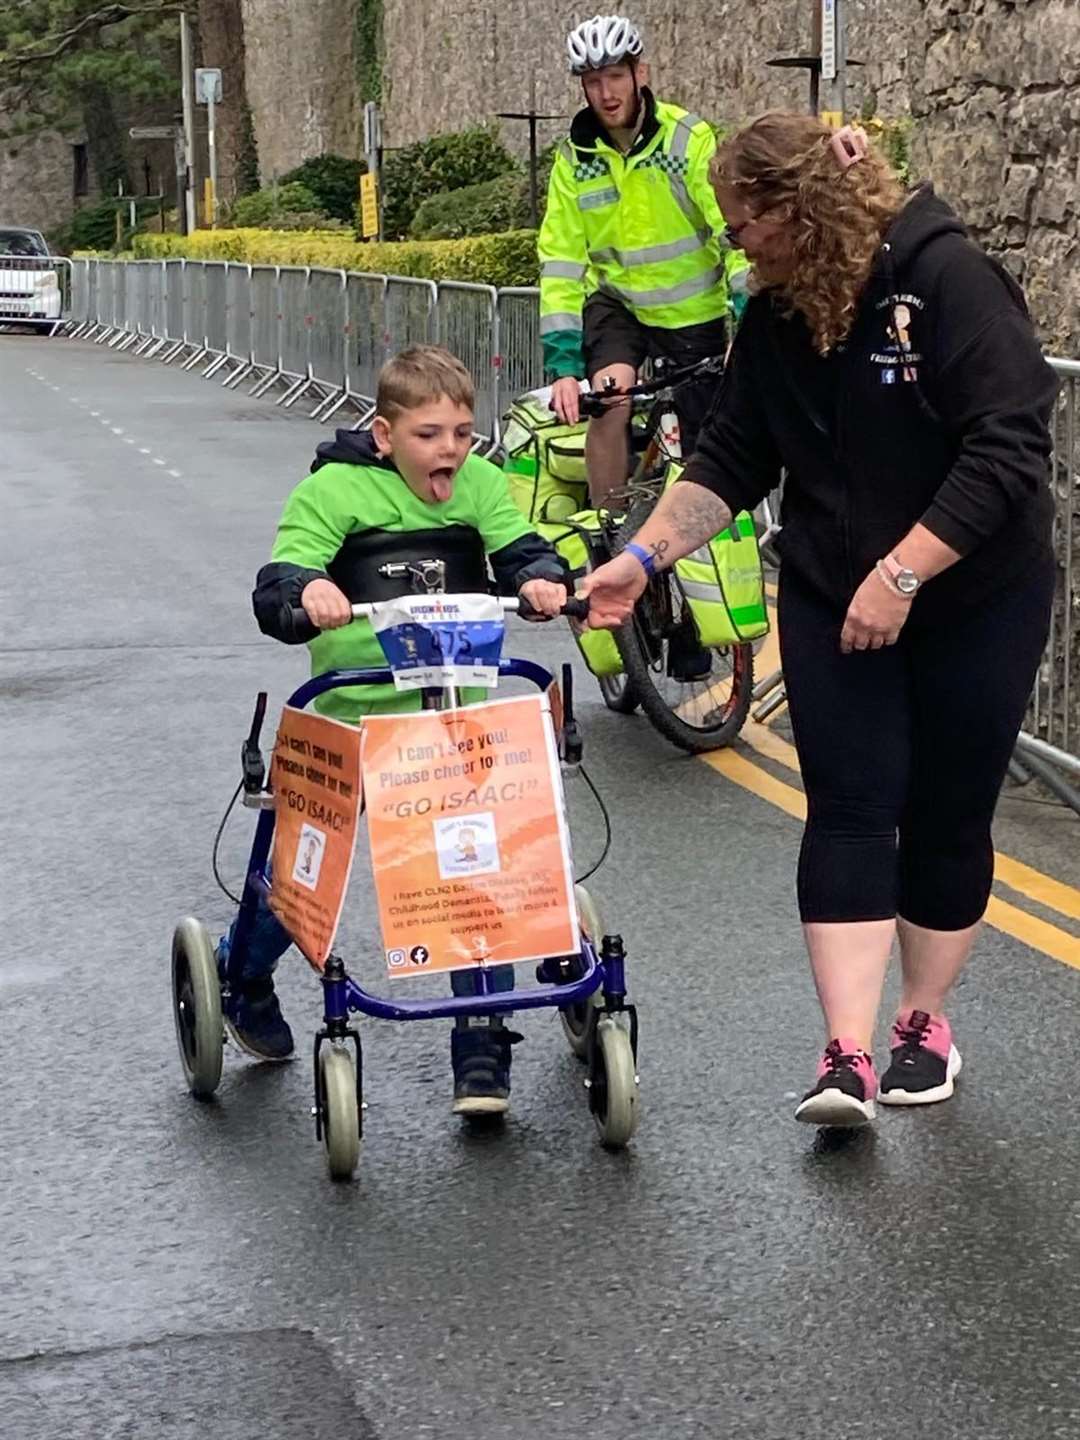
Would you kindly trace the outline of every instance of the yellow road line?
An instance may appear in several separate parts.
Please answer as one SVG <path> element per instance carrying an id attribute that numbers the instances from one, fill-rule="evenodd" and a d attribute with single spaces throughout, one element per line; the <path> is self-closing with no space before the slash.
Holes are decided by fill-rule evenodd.
<path id="1" fill-rule="evenodd" d="M 756 765 L 744 755 L 731 749 L 727 748 L 703 754 L 700 758 L 709 766 L 737 784 L 750 791 L 801 821 L 806 819 L 806 801 L 803 792 L 781 781 Z"/>
<path id="2" fill-rule="evenodd" d="M 995 877 L 1014 890 L 1074 920 L 1080 920 L 1080 891 L 1000 852 L 995 852 Z"/>
<path id="3" fill-rule="evenodd" d="M 987 922 L 1031 947 L 1044 953 L 1073 968 L 1080 970 L 1080 940 L 1055 926 L 1001 900 L 991 895 L 986 913 Z"/>
<path id="4" fill-rule="evenodd" d="M 1032 948 L 1080 971 L 1080 939 L 1037 917 L 992 895 L 986 913 L 987 922 Z M 778 779 L 735 750 L 722 749 L 699 757 L 717 772 L 797 819 L 805 820 L 806 800 L 803 792 Z M 1054 895 L 1061 903 L 1051 907 L 1075 917 L 1075 906 L 1080 905 L 1080 893 L 1004 856 L 998 856 L 1013 879 L 1000 878 L 1019 892 L 1048 905 L 1053 903 L 1047 896 Z M 797 771 L 797 765 L 781 755 L 795 756 L 794 748 L 756 722 L 748 721 L 742 736 L 764 755 Z M 1039 883 L 1027 882 L 1021 871 L 1036 878 Z M 1031 884 L 1031 890 L 1025 889 L 1021 881 Z"/>

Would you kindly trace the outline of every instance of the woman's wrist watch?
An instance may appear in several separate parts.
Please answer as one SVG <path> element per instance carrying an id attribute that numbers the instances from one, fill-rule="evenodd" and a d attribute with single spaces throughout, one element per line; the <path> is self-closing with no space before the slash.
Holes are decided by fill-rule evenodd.
<path id="1" fill-rule="evenodd" d="M 876 562 L 876 567 L 883 579 L 887 580 L 891 587 L 906 598 L 913 598 L 922 585 L 921 579 L 913 570 L 904 566 L 896 556 L 890 553 Z"/>

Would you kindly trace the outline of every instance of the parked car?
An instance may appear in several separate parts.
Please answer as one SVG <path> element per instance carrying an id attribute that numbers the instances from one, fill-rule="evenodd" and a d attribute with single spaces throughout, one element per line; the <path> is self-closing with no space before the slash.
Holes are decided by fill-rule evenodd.
<path id="1" fill-rule="evenodd" d="M 57 265 L 50 263 L 49 246 L 39 231 L 19 227 L 0 227 L 0 326 L 15 323 L 51 333 L 62 316 L 63 297 Z"/>

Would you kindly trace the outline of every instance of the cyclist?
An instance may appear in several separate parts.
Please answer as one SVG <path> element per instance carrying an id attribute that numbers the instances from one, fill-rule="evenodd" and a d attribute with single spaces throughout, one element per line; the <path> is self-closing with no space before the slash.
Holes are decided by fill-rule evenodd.
<path id="1" fill-rule="evenodd" d="M 724 240 L 725 223 L 708 178 L 717 138 L 709 123 L 675 105 L 656 100 L 648 86 L 649 73 L 638 28 L 624 15 L 597 16 L 575 27 L 566 39 L 571 71 L 581 79 L 586 102 L 556 154 L 538 246 L 541 265 L 541 331 L 546 375 L 554 379 L 552 405 L 565 424 L 579 420 L 579 379 L 588 376 L 594 388 L 630 386 L 647 357 L 664 357 L 683 364 L 725 352 L 732 292 L 740 296 L 748 262 Z M 596 505 L 625 481 L 628 471 L 628 405 L 615 402 L 605 416 L 590 421 L 585 445 L 591 498 Z M 686 389 L 680 399 L 683 453 L 689 453 L 715 390 L 715 381 Z"/>

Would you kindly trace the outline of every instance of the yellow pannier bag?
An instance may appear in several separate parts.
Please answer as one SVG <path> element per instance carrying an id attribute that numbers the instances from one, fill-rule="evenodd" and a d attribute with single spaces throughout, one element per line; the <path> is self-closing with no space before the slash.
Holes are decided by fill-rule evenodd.
<path id="1" fill-rule="evenodd" d="M 610 558 L 604 538 L 600 512 L 593 510 L 585 510 L 568 517 L 551 537 L 559 553 L 570 569 L 571 579 L 575 582 Z M 599 678 L 622 673 L 624 667 L 611 631 L 582 628 L 572 624 L 576 641 L 590 671 Z"/>
<path id="2" fill-rule="evenodd" d="M 754 640 L 766 634 L 770 627 L 760 555 L 753 519 L 749 512 L 743 511 L 734 517 L 732 524 L 690 555 L 676 562 L 674 570 L 679 585 L 690 607 L 702 645 L 708 648 L 723 648 Z M 666 487 L 676 482 L 683 467 L 672 464 L 666 480 Z"/>

